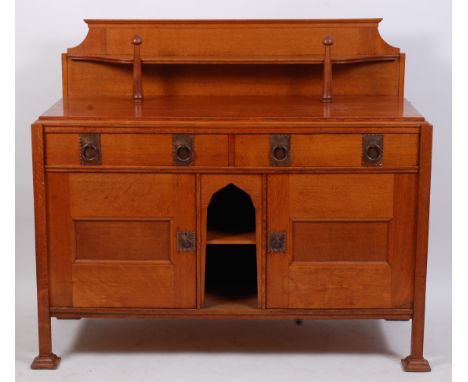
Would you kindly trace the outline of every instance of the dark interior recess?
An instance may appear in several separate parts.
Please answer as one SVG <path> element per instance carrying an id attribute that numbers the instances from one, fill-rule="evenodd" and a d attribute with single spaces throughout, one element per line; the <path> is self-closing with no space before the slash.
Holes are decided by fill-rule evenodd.
<path id="1" fill-rule="evenodd" d="M 234 233 L 250 232 L 255 231 L 255 209 L 249 195 L 245 192 L 232 184 L 230 184 L 213 195 L 208 208 L 207 230 L 220 231 Z"/>
<path id="2" fill-rule="evenodd" d="M 249 195 L 234 185 L 230 184 L 213 195 L 208 208 L 207 230 L 234 234 L 232 243 L 227 242 L 222 244 L 207 244 L 206 249 L 205 290 L 205 307 L 228 304 L 257 307 L 257 275 L 256 244 L 236 244 L 235 235 L 250 232 L 255 232 L 255 208 Z"/>

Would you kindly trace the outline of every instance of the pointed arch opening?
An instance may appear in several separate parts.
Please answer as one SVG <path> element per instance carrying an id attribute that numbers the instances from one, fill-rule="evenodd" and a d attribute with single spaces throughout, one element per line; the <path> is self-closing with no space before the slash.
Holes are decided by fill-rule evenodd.
<path id="1" fill-rule="evenodd" d="M 212 306 L 230 304 L 237 304 L 257 307 L 257 271 L 256 248 L 256 211 L 250 195 L 233 184 L 229 184 L 212 195 L 207 211 L 207 230 L 205 276 L 205 306 Z"/>

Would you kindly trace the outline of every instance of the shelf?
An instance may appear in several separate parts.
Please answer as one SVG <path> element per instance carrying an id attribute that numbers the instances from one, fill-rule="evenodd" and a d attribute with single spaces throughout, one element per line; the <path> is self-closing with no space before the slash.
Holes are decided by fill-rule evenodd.
<path id="1" fill-rule="evenodd" d="M 258 300 L 256 295 L 247 295 L 231 296 L 230 298 L 226 298 L 212 293 L 206 293 L 205 296 L 204 309 L 219 309 L 219 308 L 236 310 L 237 309 L 257 309 Z"/>
<path id="2" fill-rule="evenodd" d="M 215 231 L 209 230 L 207 233 L 207 237 L 206 244 L 216 244 L 220 245 L 225 244 L 256 244 L 256 239 L 254 231 L 248 232 L 225 232 Z"/>
<path id="3" fill-rule="evenodd" d="M 142 64 L 224 64 L 305 64 L 322 64 L 324 61 L 324 55 L 296 56 L 248 56 L 244 57 L 238 56 L 164 56 L 147 58 L 143 57 L 141 59 Z M 336 56 L 331 59 L 333 64 L 347 64 L 378 61 L 393 61 L 399 59 L 399 55 L 360 55 L 358 56 Z M 75 61 L 84 61 L 103 62 L 119 64 L 133 64 L 133 56 L 129 55 L 70 55 L 68 56 Z"/>

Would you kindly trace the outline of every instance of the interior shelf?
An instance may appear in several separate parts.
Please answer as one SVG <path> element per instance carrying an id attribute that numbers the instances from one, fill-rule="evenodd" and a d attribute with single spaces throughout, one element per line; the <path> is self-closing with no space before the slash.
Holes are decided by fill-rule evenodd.
<path id="1" fill-rule="evenodd" d="M 214 244 L 212 245 L 221 244 L 256 244 L 256 239 L 254 231 L 248 232 L 230 232 L 220 231 L 208 230 L 206 244 Z"/>
<path id="2" fill-rule="evenodd" d="M 249 307 L 256 308 L 258 299 L 257 286 L 256 245 L 249 244 L 236 245 L 225 244 L 221 245 L 206 245 L 205 295 L 204 308 L 220 307 L 241 308 Z"/>
<path id="3" fill-rule="evenodd" d="M 258 309 L 257 300 L 257 295 L 252 295 L 252 294 L 244 296 L 240 295 L 236 297 L 237 296 L 232 296 L 228 299 L 224 296 L 220 296 L 214 293 L 207 292 L 205 295 L 205 308 L 212 309 L 221 309 L 219 308 L 228 309 Z"/>

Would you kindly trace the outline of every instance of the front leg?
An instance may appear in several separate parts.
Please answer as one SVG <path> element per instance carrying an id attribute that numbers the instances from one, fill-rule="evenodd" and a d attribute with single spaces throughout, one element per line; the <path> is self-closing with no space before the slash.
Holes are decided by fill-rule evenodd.
<path id="1" fill-rule="evenodd" d="M 31 369 L 56 369 L 60 362 L 60 358 L 52 352 L 51 337 L 50 318 L 48 318 L 48 322 L 41 322 L 39 319 L 39 355 L 35 357 L 31 365 Z"/>
<path id="2" fill-rule="evenodd" d="M 421 125 L 420 144 L 420 168 L 418 188 L 418 200 L 417 233 L 414 284 L 414 296 L 411 341 L 411 354 L 402 361 L 403 370 L 411 372 L 427 372 L 431 370 L 429 363 L 423 356 L 424 331 L 425 311 L 426 277 L 428 246 L 429 216 L 430 188 L 431 160 L 432 136 L 432 125 Z"/>
<path id="3" fill-rule="evenodd" d="M 428 361 L 423 357 L 424 328 L 424 312 L 422 316 L 414 317 L 413 316 L 412 325 L 411 354 L 402 360 L 402 364 L 404 371 L 411 372 L 427 372 L 432 371 Z"/>
<path id="4" fill-rule="evenodd" d="M 32 361 L 31 368 L 36 369 L 56 369 L 61 359 L 52 353 L 51 328 L 51 321 L 49 311 L 49 289 L 47 247 L 46 210 L 46 203 L 44 161 L 44 137 L 43 126 L 39 124 L 33 124 L 31 129 L 32 143 L 33 165 L 34 200 L 35 216 L 36 256 L 37 297 L 38 309 L 39 355 Z"/>

